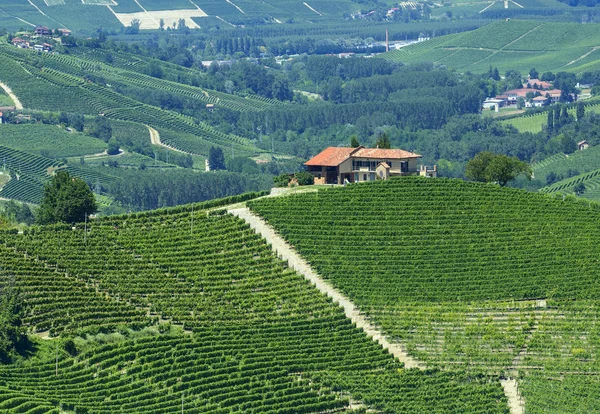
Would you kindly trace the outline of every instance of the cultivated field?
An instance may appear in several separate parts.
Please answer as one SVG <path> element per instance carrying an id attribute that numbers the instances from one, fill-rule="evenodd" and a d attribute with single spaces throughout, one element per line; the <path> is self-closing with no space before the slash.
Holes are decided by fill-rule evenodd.
<path id="1" fill-rule="evenodd" d="M 99 153 L 106 150 L 106 145 L 103 141 L 81 133 L 69 132 L 55 125 L 19 124 L 21 125 L 7 124 L 0 127 L 0 145 L 8 147 L 26 152 L 51 158 L 74 157 L 84 155 Z"/>
<path id="2" fill-rule="evenodd" d="M 199 8 L 198 9 L 182 10 L 172 10 L 146 11 L 130 13 L 115 13 L 115 15 L 124 26 L 130 26 L 133 20 L 137 20 L 140 24 L 140 29 L 144 30 L 151 29 L 159 29 L 162 20 L 164 27 L 177 27 L 179 20 L 182 19 L 185 21 L 187 27 L 192 28 L 197 28 L 199 27 L 193 19 L 208 16 Z"/>
<path id="3" fill-rule="evenodd" d="M 518 129 L 521 132 L 526 132 L 537 133 L 542 131 L 542 127 L 547 124 L 547 111 L 532 115 L 525 115 L 501 121 L 502 123 L 511 125 Z M 586 104 L 585 109 L 586 113 L 600 113 L 600 104 L 595 100 Z M 568 109 L 569 114 L 575 117 L 576 108 L 574 107 Z"/>
<path id="4" fill-rule="evenodd" d="M 345 317 L 341 309 L 278 259 L 267 244 L 240 219 L 219 211 L 210 213 L 203 209 L 220 205 L 218 201 L 135 215 L 118 216 L 89 223 L 85 234 L 84 227 L 56 226 L 38 228 L 21 235 L 0 233 L 0 282 L 10 278 L 23 293 L 29 329 L 51 339 L 36 341 L 39 352 L 19 365 L 0 365 L 0 408 L 15 411 L 113 413 L 117 411 L 207 413 L 333 413 L 365 409 L 387 412 L 423 412 L 506 413 L 508 405 L 497 378 L 458 372 L 407 370 Z M 72 337 L 76 350 L 62 346 L 66 339 Z M 225 205 L 245 200 L 241 196 L 222 201 Z"/>
<path id="5" fill-rule="evenodd" d="M 596 229 L 600 222 L 600 212 L 596 206 L 497 186 L 442 179 L 405 178 L 394 180 L 249 202 L 250 207 L 264 218 L 311 263 L 314 269 L 354 301 L 362 311 L 392 339 L 403 345 L 411 356 L 433 367 L 518 377 L 528 412 L 548 412 L 553 407 L 560 412 L 591 412 L 600 410 L 598 403 L 600 366 L 597 357 L 600 331 L 596 322 L 600 309 L 596 259 L 599 253 Z M 585 389 L 586 398 L 574 398 Z"/>
<path id="6" fill-rule="evenodd" d="M 462 71 L 468 70 L 479 73 L 487 71 L 490 66 L 497 67 L 503 74 L 506 70 L 513 69 L 526 73 L 534 66 L 539 72 L 550 71 L 559 71 L 576 72 L 596 70 L 600 67 L 597 58 L 600 46 L 600 35 L 594 25 L 584 25 L 573 23 L 558 23 L 554 22 L 510 20 L 495 22 L 474 31 L 440 37 L 390 52 L 385 55 L 389 59 L 406 63 L 413 63 L 425 61 L 434 61 Z"/>

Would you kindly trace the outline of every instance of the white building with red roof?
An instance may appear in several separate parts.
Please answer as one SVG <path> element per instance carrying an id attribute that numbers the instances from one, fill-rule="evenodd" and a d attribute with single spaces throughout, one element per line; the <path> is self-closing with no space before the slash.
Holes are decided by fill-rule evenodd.
<path id="1" fill-rule="evenodd" d="M 421 155 L 399 149 L 365 148 L 361 146 L 356 148 L 332 147 L 327 148 L 304 164 L 315 177 L 315 184 L 338 184 L 371 181 L 378 179 L 385 179 L 395 176 L 424 174 L 421 171 L 432 172 L 432 169 L 420 169 L 418 163 Z"/>

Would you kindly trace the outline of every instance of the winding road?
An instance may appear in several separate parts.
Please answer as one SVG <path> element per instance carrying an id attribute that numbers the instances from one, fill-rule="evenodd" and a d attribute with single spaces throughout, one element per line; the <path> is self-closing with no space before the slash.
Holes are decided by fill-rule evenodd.
<path id="1" fill-rule="evenodd" d="M 160 141 L 160 136 L 159 132 L 155 129 L 147 125 L 146 126 L 149 131 L 151 140 L 151 144 L 154 145 L 160 146 L 180 153 L 194 155 L 194 154 L 183 151 L 164 143 Z"/>

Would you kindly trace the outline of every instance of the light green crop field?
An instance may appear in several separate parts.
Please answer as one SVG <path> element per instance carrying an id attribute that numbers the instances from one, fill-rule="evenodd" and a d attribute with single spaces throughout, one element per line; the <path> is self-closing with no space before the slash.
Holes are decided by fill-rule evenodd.
<path id="1" fill-rule="evenodd" d="M 541 131 L 543 126 L 547 124 L 547 112 L 545 112 L 532 115 L 525 115 L 501 121 L 500 122 L 504 124 L 508 124 L 513 126 L 521 132 L 526 132 L 537 133 Z M 600 103 L 590 103 L 590 105 L 586 105 L 585 109 L 586 113 L 600 113 Z M 575 116 L 575 108 L 570 108 L 568 111 L 570 115 Z"/>
<path id="2" fill-rule="evenodd" d="M 53 158 L 71 157 L 99 153 L 106 150 L 106 144 L 101 140 L 81 133 L 73 132 L 68 132 L 64 129 L 55 125 L 29 124 L 6 124 L 0 126 L 0 145 L 12 148 L 33 154 Z"/>
<path id="3" fill-rule="evenodd" d="M 525 73 L 535 67 L 539 72 L 554 71 L 580 72 L 584 70 L 595 70 L 600 68 L 600 62 L 597 58 L 600 45 L 600 34 L 595 25 L 585 25 L 574 23 L 563 23 L 536 21 L 511 20 L 509 21 L 497 21 L 473 31 L 439 37 L 384 54 L 389 59 L 405 63 L 414 63 L 426 61 L 433 61 L 458 70 L 482 73 L 488 70 L 489 66 L 496 67 L 502 72 L 513 68 Z"/>

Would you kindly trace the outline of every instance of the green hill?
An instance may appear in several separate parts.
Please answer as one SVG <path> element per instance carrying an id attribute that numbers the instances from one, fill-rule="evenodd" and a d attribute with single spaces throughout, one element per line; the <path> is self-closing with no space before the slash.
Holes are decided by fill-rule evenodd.
<path id="1" fill-rule="evenodd" d="M 506 413 L 509 407 L 496 377 L 457 372 L 406 370 L 375 342 L 350 322 L 339 308 L 276 257 L 269 246 L 246 223 L 231 215 L 203 210 L 223 204 L 241 201 L 248 197 L 234 197 L 226 200 L 134 215 L 116 216 L 73 228 L 61 225 L 32 229 L 21 235 L 7 232 L 0 233 L 0 285 L 11 283 L 22 292 L 26 327 L 46 340 L 34 338 L 35 353 L 15 364 L 0 364 L 0 411 L 10 413 L 24 412 L 151 413 L 163 412 L 208 413 L 307 413 L 362 412 L 366 409 L 383 412 Z"/>
<path id="2" fill-rule="evenodd" d="M 502 74 L 512 68 L 526 74 L 531 68 L 535 68 L 541 73 L 547 71 L 558 71 L 577 72 L 599 70 L 598 58 L 600 51 L 600 35 L 595 25 L 534 21 L 513 20 L 507 21 L 497 21 L 473 31 L 439 37 L 384 54 L 389 59 L 403 63 L 436 62 L 458 70 L 480 73 L 487 71 L 490 66 L 498 68 Z"/>
<path id="3" fill-rule="evenodd" d="M 598 412 L 600 390 L 598 357 L 600 333 L 596 321 L 600 303 L 598 228 L 600 213 L 595 205 L 490 185 L 442 179 L 403 178 L 281 198 L 264 199 L 249 203 L 251 209 L 263 217 L 313 265 L 314 269 L 352 299 L 363 312 L 389 336 L 405 346 L 409 354 L 434 367 L 518 376 L 528 412 Z"/>
<path id="4" fill-rule="evenodd" d="M 117 86 L 133 88 L 149 93 L 157 90 L 165 90 L 173 96 L 183 97 L 202 103 L 210 103 L 237 111 L 257 111 L 273 105 L 280 105 L 280 102 L 255 96 L 242 97 L 204 89 L 148 76 L 138 72 L 115 67 L 88 59 L 59 54 L 38 54 L 29 50 L 20 50 L 8 45 L 0 47 L 0 80 L 8 85 L 26 108 L 56 112 L 61 111 L 94 115 L 101 114 L 112 119 L 135 122 L 151 126 L 159 130 L 165 128 L 193 136 L 193 140 L 171 141 L 169 145 L 187 152 L 207 156 L 211 146 L 220 146 L 226 149 L 235 148 L 239 154 L 252 155 L 259 151 L 249 140 L 238 136 L 225 134 L 206 124 L 176 112 L 145 104 L 121 94 L 113 89 Z M 103 80 L 91 83 L 90 78 Z"/>
<path id="5" fill-rule="evenodd" d="M 165 27 L 170 27 L 181 18 L 185 19 L 187 26 L 193 28 L 211 24 L 219 19 L 221 24 L 231 22 L 238 24 L 258 19 L 271 19 L 273 23 L 282 23 L 290 19 L 301 20 L 309 20 L 342 19 L 343 15 L 359 11 L 364 6 L 350 0 L 317 0 L 306 2 L 299 0 L 269 1 L 243 0 L 236 1 L 196 0 L 116 0 L 0 0 L 0 26 L 12 30 L 35 25 L 43 25 L 54 28 L 59 27 L 74 30 L 92 31 L 98 27 L 109 29 L 118 29 L 124 26 L 129 26 L 132 20 L 136 18 L 140 20 L 142 29 L 159 28 L 159 21 L 163 19 Z"/>

